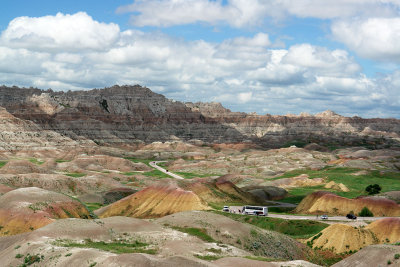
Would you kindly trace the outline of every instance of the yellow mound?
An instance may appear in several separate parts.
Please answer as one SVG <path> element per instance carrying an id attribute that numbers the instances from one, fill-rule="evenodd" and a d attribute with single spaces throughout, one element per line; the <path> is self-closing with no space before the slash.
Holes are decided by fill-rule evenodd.
<path id="1" fill-rule="evenodd" d="M 57 193 L 34 187 L 24 188 L 16 189 L 7 193 L 0 197 L 0 225 L 2 226 L 0 230 L 0 236 L 5 235 L 12 235 L 30 231 L 44 226 L 52 222 L 56 219 L 69 218 L 87 218 L 90 216 L 88 210 L 80 203 L 62 194 Z"/>
<path id="2" fill-rule="evenodd" d="M 400 218 L 386 218 L 373 222 L 365 228 L 372 231 L 380 241 L 382 243 L 395 243 L 400 241 Z"/>
<path id="3" fill-rule="evenodd" d="M 363 247 L 373 244 L 377 244 L 379 242 L 372 232 L 371 230 L 360 228 L 355 228 L 351 226 L 342 224 L 333 224 L 323 230 L 317 235 L 309 239 L 308 242 L 311 242 L 313 248 L 318 248 L 322 249 L 331 250 L 336 253 L 341 253 L 345 252 L 359 250 Z"/>
<path id="4" fill-rule="evenodd" d="M 341 197 L 329 192 L 323 192 L 319 191 L 308 195 L 307 197 L 303 199 L 296 209 L 297 214 L 298 213 L 317 214 L 326 213 L 334 215 L 345 215 L 352 211 L 357 214 L 361 211 L 363 207 L 367 207 L 376 216 L 400 216 L 400 206 L 393 201 L 382 198 L 378 199 L 377 198 L 361 197 L 354 199 L 349 199 Z"/>
<path id="5" fill-rule="evenodd" d="M 165 216 L 174 213 L 190 210 L 206 210 L 210 208 L 192 191 L 186 191 L 180 188 L 169 186 L 153 186 L 144 189 L 136 193 L 107 206 L 96 211 L 97 215 L 102 218 L 121 215 L 124 216 L 144 218 L 153 218 Z"/>
<path id="6" fill-rule="evenodd" d="M 338 184 L 333 181 L 331 181 L 324 186 L 324 187 L 328 189 L 334 189 L 340 191 L 347 192 L 351 191 L 342 183 L 340 183 Z"/>

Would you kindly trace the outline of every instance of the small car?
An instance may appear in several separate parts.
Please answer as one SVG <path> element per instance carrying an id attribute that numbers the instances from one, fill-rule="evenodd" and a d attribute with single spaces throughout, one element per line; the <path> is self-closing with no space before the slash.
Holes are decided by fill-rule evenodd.
<path id="1" fill-rule="evenodd" d="M 354 215 L 354 214 L 348 214 L 347 213 L 346 218 L 355 220 L 356 218 L 357 220 L 357 216 Z"/>
<path id="2" fill-rule="evenodd" d="M 327 220 L 328 219 L 328 215 L 321 215 L 321 219 L 323 220 Z"/>
<path id="3" fill-rule="evenodd" d="M 227 212 L 229 212 L 229 206 L 224 206 L 222 210 L 222 211 Z"/>

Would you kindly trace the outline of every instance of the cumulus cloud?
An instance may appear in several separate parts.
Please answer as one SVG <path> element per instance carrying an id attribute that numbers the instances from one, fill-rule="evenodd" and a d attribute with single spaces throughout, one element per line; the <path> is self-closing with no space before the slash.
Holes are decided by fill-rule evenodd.
<path id="1" fill-rule="evenodd" d="M 313 113 L 328 109 L 336 110 L 346 114 L 357 112 L 361 115 L 369 114 L 371 105 L 376 105 L 375 111 L 392 117 L 399 102 L 399 98 L 391 87 L 400 84 L 400 73 L 382 77 L 378 80 L 369 79 L 361 73 L 360 67 L 346 51 L 329 49 L 308 44 L 294 45 L 286 49 L 272 49 L 268 33 L 260 32 L 251 37 L 238 37 L 218 43 L 212 43 L 200 40 L 196 41 L 187 41 L 176 39 L 161 33 L 147 33 L 135 30 L 121 31 L 116 25 L 97 22 L 85 13 L 78 13 L 73 15 L 60 14 L 38 18 L 15 18 L 0 36 L 0 84 L 28 86 L 66 90 L 98 88 L 118 84 L 141 84 L 176 100 L 191 101 L 203 101 L 218 100 L 233 110 L 266 112 L 278 114 L 308 112 Z M 68 42 L 65 36 L 46 29 L 60 29 L 68 33 Z M 68 31 L 67 23 L 74 29 L 79 25 L 83 30 Z M 87 39 L 80 39 L 85 32 L 89 32 Z M 49 40 L 46 44 L 34 40 Z M 30 38 L 34 41 L 23 43 Z"/>
<path id="2" fill-rule="evenodd" d="M 341 21 L 335 22 L 332 26 L 332 34 L 337 40 L 346 44 L 351 49 L 355 51 L 361 56 L 376 60 L 400 62 L 400 18 L 367 18 L 369 19 L 364 19 L 345 21 Z"/>
<path id="3" fill-rule="evenodd" d="M 220 0 L 215 1 L 209 0 L 136 0 L 132 4 L 119 7 L 116 12 L 125 13 L 134 13 L 131 18 L 132 24 L 136 26 L 162 26 L 164 27 L 201 22 L 212 24 L 225 23 L 235 27 L 242 27 L 253 26 L 262 23 L 265 17 L 280 18 L 291 15 L 303 18 L 310 17 L 323 19 L 346 18 L 354 16 L 394 16 L 398 15 L 396 12 L 400 5 L 399 0 L 323 0 L 280 0 L 274 1 L 250 0 L 229 0 L 225 3 Z"/>
<path id="4" fill-rule="evenodd" d="M 103 50 L 113 45 L 119 36 L 119 26 L 113 23 L 109 24 L 101 23 L 93 20 L 90 16 L 83 12 L 81 12 L 71 15 L 66 15 L 59 13 L 55 16 L 47 16 L 35 18 L 27 17 L 18 17 L 10 22 L 7 29 L 2 33 L 1 38 L 2 43 L 15 47 L 39 50 L 46 50 L 51 49 L 62 50 L 77 50 L 88 49 Z"/>

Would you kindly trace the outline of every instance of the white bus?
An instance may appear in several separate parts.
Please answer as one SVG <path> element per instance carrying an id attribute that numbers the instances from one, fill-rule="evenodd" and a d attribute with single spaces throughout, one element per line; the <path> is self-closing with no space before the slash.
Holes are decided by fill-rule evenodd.
<path id="1" fill-rule="evenodd" d="M 258 206 L 244 206 L 242 212 L 242 214 L 258 215 L 263 216 L 267 216 L 268 214 L 268 207 Z"/>

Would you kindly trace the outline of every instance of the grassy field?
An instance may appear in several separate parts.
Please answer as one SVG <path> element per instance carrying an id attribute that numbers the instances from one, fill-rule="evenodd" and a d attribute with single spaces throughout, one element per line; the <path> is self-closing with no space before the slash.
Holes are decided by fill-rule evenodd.
<path id="1" fill-rule="evenodd" d="M 274 178 L 274 180 L 284 178 L 288 178 L 297 176 L 301 174 L 308 174 L 310 178 L 326 178 L 326 182 L 333 181 L 336 183 L 342 183 L 350 189 L 350 192 L 343 192 L 330 189 L 326 189 L 322 186 L 292 188 L 288 190 L 290 195 L 282 201 L 292 203 L 299 203 L 307 194 L 320 190 L 331 191 L 341 196 L 349 198 L 354 198 L 362 195 L 366 195 L 365 188 L 371 184 L 379 184 L 382 188 L 382 192 L 400 190 L 400 173 L 396 172 L 383 172 L 376 170 L 368 171 L 367 174 L 357 176 L 352 174 L 361 170 L 362 169 L 349 168 L 327 167 L 320 170 L 301 169 L 288 172 L 281 176 Z"/>
<path id="2" fill-rule="evenodd" d="M 83 243 L 77 243 L 71 240 L 60 240 L 55 242 L 55 245 L 66 247 L 89 248 L 93 248 L 114 253 L 118 254 L 127 253 L 141 253 L 154 254 L 157 252 L 153 249 L 145 249 L 144 247 L 148 246 L 148 244 L 137 241 L 130 243 L 121 241 L 115 242 L 110 242 L 108 243 L 103 241 L 95 242 L 87 238 Z"/>
<path id="3" fill-rule="evenodd" d="M 207 234 L 205 229 L 196 228 L 188 227 L 182 227 L 172 226 L 171 228 L 197 237 L 204 241 L 209 242 L 216 242 L 212 237 Z"/>
<path id="4" fill-rule="evenodd" d="M 91 212 L 102 207 L 103 205 L 99 203 L 85 203 L 85 204 L 89 211 L 91 211 Z"/>
<path id="5" fill-rule="evenodd" d="M 146 176 L 161 178 L 171 178 L 170 176 L 158 170 L 154 169 L 154 170 L 148 172 L 140 173 Z"/>
<path id="6" fill-rule="evenodd" d="M 311 237 L 328 227 L 328 224 L 323 223 L 314 221 L 306 220 L 286 220 L 277 218 L 263 217 L 251 216 L 235 214 L 224 212 L 214 211 L 219 214 L 223 215 L 240 222 L 244 223 L 248 223 L 254 225 L 263 229 L 270 230 L 282 233 L 296 239 L 305 239 Z"/>
<path id="7" fill-rule="evenodd" d="M 141 159 L 129 157 L 124 157 L 124 159 L 127 159 L 135 163 L 143 163 L 149 166 L 149 163 L 155 160 L 153 159 Z"/>
<path id="8" fill-rule="evenodd" d="M 45 162 L 40 160 L 39 160 L 35 158 L 30 158 L 29 161 L 34 164 L 39 165 L 43 164 Z"/>
<path id="9" fill-rule="evenodd" d="M 0 161 L 0 168 L 1 168 L 9 161 Z"/>

